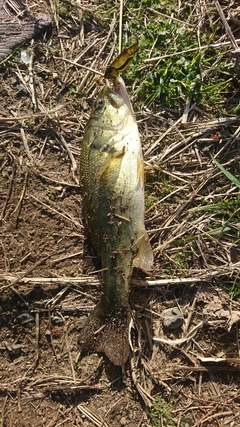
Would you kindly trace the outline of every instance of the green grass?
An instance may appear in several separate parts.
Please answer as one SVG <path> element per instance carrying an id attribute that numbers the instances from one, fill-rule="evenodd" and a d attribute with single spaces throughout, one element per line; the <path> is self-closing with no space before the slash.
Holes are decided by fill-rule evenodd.
<path id="1" fill-rule="evenodd" d="M 151 412 L 152 427 L 161 427 L 159 426 L 166 427 L 170 427 L 175 425 L 175 424 L 172 418 L 172 403 L 171 401 L 167 402 L 164 401 L 161 396 L 156 396 L 155 401 L 155 402 L 152 407 Z"/>
<path id="2" fill-rule="evenodd" d="M 155 402 L 152 407 L 151 410 L 150 415 L 152 423 L 152 427 L 172 427 L 176 426 L 176 422 L 173 418 L 172 409 L 173 404 L 173 400 L 171 399 L 167 402 L 160 396 L 159 395 L 155 397 Z M 184 419 L 180 421 L 179 427 L 191 426 L 187 422 L 186 424 Z"/>
<path id="3" fill-rule="evenodd" d="M 187 101 L 191 100 L 215 115 L 220 115 L 234 107 L 227 102 L 238 85 L 238 80 L 234 74 L 234 61 L 228 53 L 229 47 L 208 47 L 217 43 L 221 35 L 221 26 L 219 22 L 213 23 L 211 18 L 206 15 L 203 25 L 198 33 L 197 29 L 198 21 L 197 14 L 188 5 L 184 6 L 181 15 L 175 14 L 176 2 L 153 2 L 142 0 L 137 8 L 135 2 L 131 1 L 127 2 L 127 10 L 124 14 L 132 17 L 129 23 L 130 27 L 128 31 L 129 35 L 138 34 L 140 41 L 139 53 L 132 68 L 126 73 L 129 84 L 133 85 L 141 105 L 152 109 L 156 111 L 159 107 L 183 109 Z M 164 58 L 156 61 L 148 62 L 143 61 L 159 56 Z M 176 18 L 182 22 L 171 19 L 171 14 Z M 155 14 L 152 10 L 157 10 Z"/>

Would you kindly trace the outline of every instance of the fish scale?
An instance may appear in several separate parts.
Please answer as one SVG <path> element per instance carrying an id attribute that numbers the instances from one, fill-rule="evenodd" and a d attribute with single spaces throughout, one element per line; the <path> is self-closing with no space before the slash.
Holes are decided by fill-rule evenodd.
<path id="1" fill-rule="evenodd" d="M 96 106 L 89 120 L 82 143 L 80 161 L 80 176 L 83 210 L 85 223 L 101 261 L 102 273 L 102 297 L 83 329 L 80 339 L 81 348 L 91 350 L 103 351 L 115 365 L 124 364 L 129 354 L 128 335 L 128 329 L 130 317 L 130 309 L 128 299 L 129 288 L 132 272 L 134 266 L 147 270 L 151 268 L 153 261 L 153 256 L 144 224 L 144 172 L 141 146 L 137 124 L 123 79 L 118 76 L 111 87 L 107 82 L 96 102 Z M 99 335 L 95 332 L 100 329 Z"/>

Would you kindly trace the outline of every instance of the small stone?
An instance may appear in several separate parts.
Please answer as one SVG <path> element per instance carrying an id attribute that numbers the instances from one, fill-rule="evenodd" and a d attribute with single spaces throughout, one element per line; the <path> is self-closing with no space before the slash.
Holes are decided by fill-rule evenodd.
<path id="1" fill-rule="evenodd" d="M 20 345 L 13 345 L 12 350 L 11 348 L 10 354 L 12 357 L 16 357 L 16 358 L 20 356 L 22 352 L 22 346 Z"/>
<path id="2" fill-rule="evenodd" d="M 22 50 L 21 53 L 21 59 L 25 64 L 29 64 L 30 62 L 30 56 L 28 52 L 24 50 Z"/>
<path id="3" fill-rule="evenodd" d="M 33 323 L 34 322 L 34 318 L 31 314 L 27 313 L 23 313 L 18 316 L 17 317 L 18 322 L 22 325 L 24 326 L 28 326 L 29 323 Z"/>
<path id="4" fill-rule="evenodd" d="M 172 307 L 174 308 L 167 309 L 162 312 L 163 324 L 164 327 L 170 329 L 176 329 L 181 327 L 184 321 L 184 318 L 181 312 L 178 308 L 179 307 Z"/>
<path id="5" fill-rule="evenodd" d="M 52 325 L 55 325 L 60 326 L 64 324 L 64 320 L 59 316 L 53 316 L 51 319 Z"/>
<path id="6" fill-rule="evenodd" d="M 120 420 L 120 425 L 122 426 L 126 426 L 127 425 L 127 421 L 126 417 L 122 417 Z"/>
<path id="7" fill-rule="evenodd" d="M 85 324 L 88 317 L 89 316 L 84 316 L 86 315 L 82 316 L 77 320 L 76 324 L 75 322 L 75 327 L 77 331 L 81 331 Z"/>

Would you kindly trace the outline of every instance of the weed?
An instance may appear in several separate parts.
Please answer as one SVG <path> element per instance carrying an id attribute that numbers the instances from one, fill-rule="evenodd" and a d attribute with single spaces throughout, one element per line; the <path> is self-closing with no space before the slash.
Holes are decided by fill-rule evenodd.
<path id="1" fill-rule="evenodd" d="M 152 407 L 151 412 L 151 418 L 153 423 L 153 427 L 160 427 L 158 426 L 167 427 L 174 426 L 175 424 L 172 418 L 172 401 L 170 400 L 169 402 L 165 402 L 161 396 L 156 396 L 155 401 L 155 402 Z"/>
<path id="2" fill-rule="evenodd" d="M 230 280 L 230 283 L 225 285 L 228 293 L 231 299 L 235 299 L 239 297 L 240 295 L 240 287 L 239 272 L 232 283 L 232 280 Z"/>
<path id="3" fill-rule="evenodd" d="M 234 66 L 233 60 L 229 59 L 227 48 L 220 49 L 216 42 L 219 30 L 219 23 L 213 24 L 206 14 L 204 30 L 196 31 L 196 27 L 200 25 L 190 7 L 186 5 L 179 18 L 174 20 L 175 2 L 151 2 L 147 0 L 142 0 L 137 9 L 135 2 L 128 1 L 128 13 L 133 16 L 129 23 L 129 34 L 139 34 L 140 44 L 138 59 L 134 61 L 132 66 L 128 73 L 128 80 L 134 87 L 141 105 L 156 110 L 160 107 L 183 108 L 188 100 L 195 102 L 202 108 L 214 111 L 215 114 L 221 114 L 225 111 L 230 110 L 225 98 L 230 97 L 233 90 L 238 84 L 233 72 Z"/>

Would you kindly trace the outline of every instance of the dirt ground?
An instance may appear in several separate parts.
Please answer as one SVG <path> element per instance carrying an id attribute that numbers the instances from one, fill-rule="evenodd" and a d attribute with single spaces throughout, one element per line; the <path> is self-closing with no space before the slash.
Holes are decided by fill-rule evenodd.
<path id="1" fill-rule="evenodd" d="M 0 85 L 0 342 L 0 423 L 2 427 L 98 426 L 113 427 L 179 426 L 184 427 L 211 426 L 240 426 L 240 408 L 239 335 L 240 303 L 230 299 L 216 270 L 203 277 L 196 275 L 181 279 L 163 274 L 160 257 L 156 257 L 153 271 L 149 277 L 139 271 L 134 272 L 131 289 L 132 324 L 130 332 L 131 358 L 124 368 L 115 367 L 101 354 L 80 355 L 77 341 L 79 332 L 99 299 L 101 291 L 100 279 L 84 242 L 84 230 L 81 218 L 81 202 L 78 183 L 78 170 L 81 141 L 89 112 L 97 90 L 90 71 L 80 69 L 67 61 L 81 61 L 87 67 L 100 67 L 101 61 L 108 61 L 104 48 L 111 33 L 92 16 L 97 16 L 97 6 L 92 5 L 95 15 L 82 17 L 82 11 L 87 12 L 88 3 L 81 3 L 82 9 L 77 8 L 74 2 L 62 3 L 66 10 L 60 20 L 51 2 L 42 1 L 40 6 L 30 1 L 32 15 L 42 8 L 52 17 L 52 31 L 40 39 L 26 45 L 35 56 L 33 70 L 19 59 L 21 48 L 16 55 L 1 64 Z M 172 329 L 163 325 L 162 311 L 169 308 L 179 309 L 182 317 L 178 326 Z M 231 263 L 240 263 L 240 250 L 234 246 L 231 252 Z M 170 205 L 163 206 L 162 217 L 166 219 L 177 207 Z M 149 232 L 158 226 L 148 213 L 146 222 Z M 140 128 L 146 133 L 146 114 Z M 167 129 L 167 124 L 162 119 L 161 130 Z M 153 119 L 149 113 L 149 129 Z M 153 237 L 152 244 L 158 246 Z"/>

